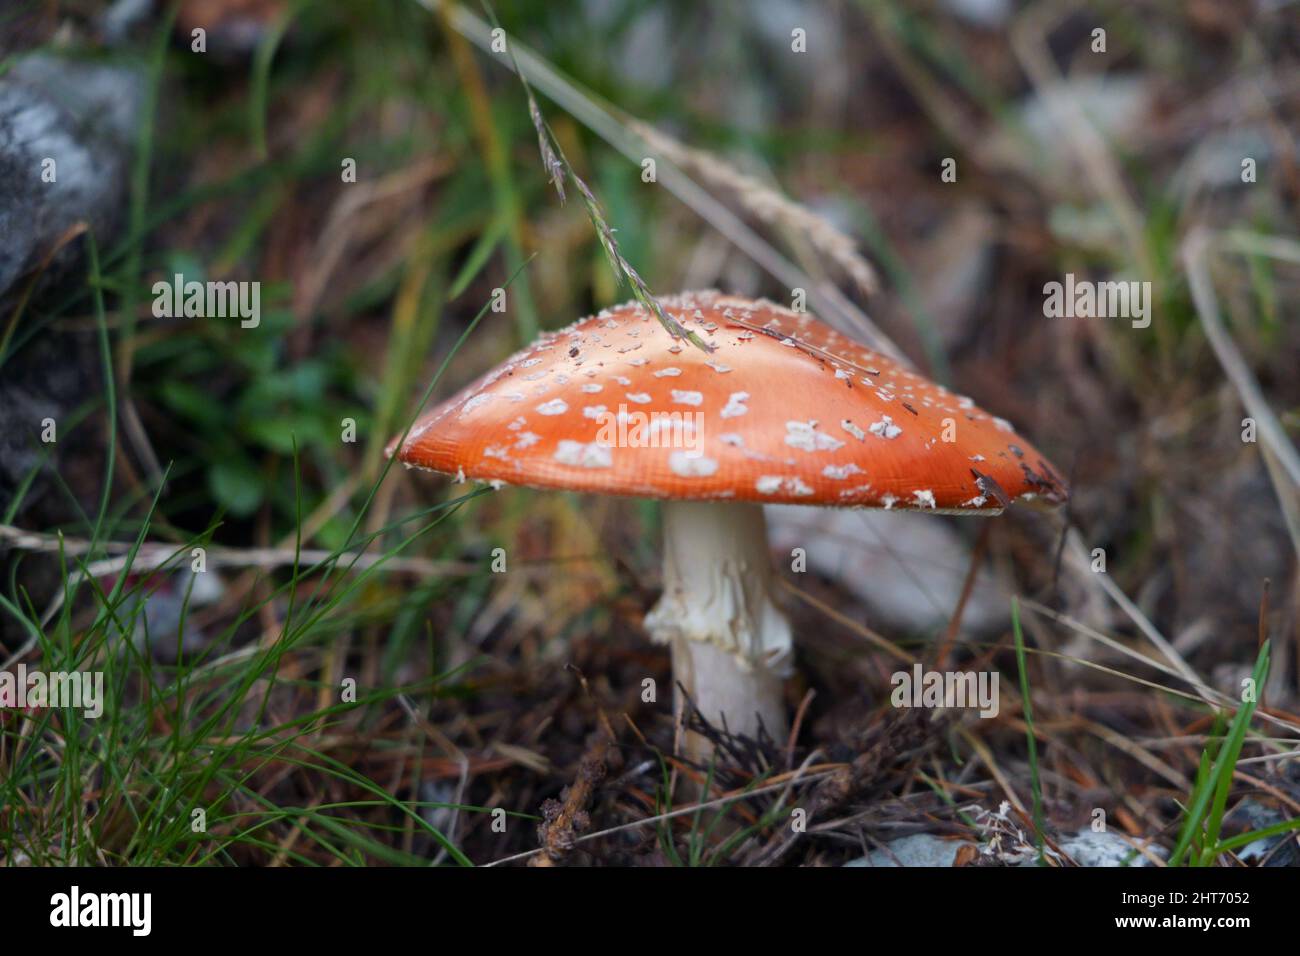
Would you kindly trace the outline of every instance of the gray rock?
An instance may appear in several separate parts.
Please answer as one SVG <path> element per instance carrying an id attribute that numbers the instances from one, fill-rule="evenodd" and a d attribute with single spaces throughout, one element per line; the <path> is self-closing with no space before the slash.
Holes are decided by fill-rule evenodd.
<path id="1" fill-rule="evenodd" d="M 1149 852 L 1162 858 L 1167 856 L 1163 848 L 1141 841 L 1131 840 L 1110 832 L 1095 832 L 1086 827 L 1075 834 L 1058 840 L 1056 845 L 1081 867 L 1143 867 L 1153 865 L 1146 856 L 1134 850 L 1134 843 L 1146 846 Z M 924 833 L 911 835 L 889 842 L 885 848 L 874 850 L 867 856 L 844 864 L 849 867 L 952 867 L 959 849 L 972 841 L 950 838 L 943 838 Z M 1016 865 L 1033 867 L 1039 865 L 1035 854 L 1031 859 L 1023 859 Z"/>
<path id="2" fill-rule="evenodd" d="M 1140 133 L 1151 108 L 1153 94 L 1147 79 L 1137 75 L 1073 76 L 1046 89 L 1032 93 L 1020 104 L 1019 117 L 1023 131 L 1045 152 L 1062 160 L 1072 160 L 1070 139 L 1061 127 L 1073 113 L 1061 109 L 1061 101 L 1071 100 L 1105 140 L 1123 143 Z"/>
<path id="3" fill-rule="evenodd" d="M 886 848 L 874 850 L 866 857 L 843 864 L 848 867 L 951 867 L 960 848 L 970 842 L 957 839 L 944 839 L 928 834 L 921 833 L 903 837 L 888 843 Z"/>
<path id="4" fill-rule="evenodd" d="M 153 12 L 154 0 L 117 0 L 100 17 L 100 28 L 105 40 L 112 45 L 125 42 L 132 31 L 146 22 Z"/>
<path id="5" fill-rule="evenodd" d="M 195 654 L 207 645 L 208 637 L 187 616 L 221 599 L 226 590 L 218 572 L 212 569 L 196 575 L 188 566 L 179 571 L 150 577 L 136 597 L 139 613 L 135 615 L 134 644 L 142 650 L 147 646 L 155 658 L 169 663 L 177 660 L 177 637 L 184 619 L 185 623 L 179 650 L 186 655 Z"/>
<path id="6" fill-rule="evenodd" d="M 1237 856 L 1244 862 L 1267 866 L 1300 866 L 1300 853 L 1297 849 L 1293 834 L 1287 833 L 1257 839 L 1237 851 Z M 1282 823 L 1287 817 L 1276 809 L 1264 805 L 1252 799 L 1244 799 L 1227 814 L 1226 820 L 1249 830 L 1260 830 Z M 1286 845 L 1278 847 L 1284 840 Z"/>
<path id="7" fill-rule="evenodd" d="M 41 52 L 18 60 L 0 80 L 0 295 L 47 254 L 61 234 L 84 219 L 99 236 L 101 246 L 124 206 L 133 140 L 145 98 L 145 80 L 140 68 L 84 62 Z M 52 159 L 53 182 L 42 180 Z"/>
<path id="8" fill-rule="evenodd" d="M 7 317 L 18 294 L 27 287 L 24 275 L 44 260 L 67 230 L 82 220 L 89 224 L 104 249 L 125 207 L 132 145 L 145 98 L 145 81 L 140 68 L 91 63 L 44 53 L 19 58 L 0 79 L 0 313 Z M 10 345 L 21 350 L 6 356 L 0 379 L 0 510 L 6 510 L 32 470 L 41 469 L 22 502 L 25 509 L 38 504 L 53 484 L 47 474 L 57 470 L 84 501 L 88 482 L 97 484 L 103 467 L 90 465 L 99 450 L 97 437 L 89 428 L 73 442 L 66 442 L 70 412 L 101 390 L 98 357 L 93 333 L 47 331 L 24 344 L 26 327 L 21 325 Z M 69 272 L 83 244 L 75 242 L 63 248 L 43 274 L 42 283 L 53 284 Z M 41 442 L 44 419 L 56 421 L 59 441 L 52 447 Z M 43 161 L 53 160 L 53 182 L 42 180 Z M 58 520 L 65 516 L 45 513 L 37 523 Z"/>
<path id="9" fill-rule="evenodd" d="M 1004 25 L 1012 11 L 1010 0 L 943 0 L 943 6 L 950 12 L 960 18 L 976 26 L 988 29 L 998 28 Z"/>
<path id="10" fill-rule="evenodd" d="M 798 506 L 767 506 L 766 511 L 773 548 L 787 556 L 794 547 L 805 549 L 809 569 L 836 581 L 874 611 L 879 623 L 915 631 L 927 631 L 946 625 L 958 602 L 972 554 L 965 541 L 942 517 L 875 510 L 822 509 Z M 963 616 L 962 632 L 985 632 L 1003 625 L 1009 613 L 1009 597 L 990 573 L 981 570 Z"/>
<path id="11" fill-rule="evenodd" d="M 1241 187 L 1246 185 L 1242 180 L 1242 159 L 1253 158 L 1257 163 L 1256 176 L 1262 179 L 1266 174 L 1266 168 L 1275 155 L 1269 132 L 1261 126 L 1210 133 L 1198 142 L 1192 154 L 1183 161 L 1171 180 L 1173 191 L 1182 198 L 1189 199 L 1201 188 Z"/>
<path id="12" fill-rule="evenodd" d="M 1147 851 L 1162 858 L 1166 855 L 1164 849 L 1140 840 L 1124 837 L 1110 831 L 1096 832 L 1086 827 L 1071 836 L 1058 840 L 1058 847 L 1081 867 L 1144 867 L 1153 865 L 1149 858 L 1135 849 L 1135 845 L 1146 847 Z"/>

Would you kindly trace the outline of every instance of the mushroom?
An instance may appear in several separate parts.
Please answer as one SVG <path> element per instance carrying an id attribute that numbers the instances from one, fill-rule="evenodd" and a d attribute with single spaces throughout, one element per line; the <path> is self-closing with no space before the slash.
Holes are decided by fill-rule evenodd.
<path id="1" fill-rule="evenodd" d="M 763 505 L 773 503 L 910 510 L 946 514 L 995 515 L 1015 501 L 1063 502 L 1068 492 L 1052 466 L 1004 420 L 836 332 L 810 315 L 769 303 L 708 291 L 661 298 L 662 306 L 714 348 L 709 353 L 667 336 L 646 308 L 634 302 L 607 310 L 543 337 L 417 421 L 395 452 L 403 464 L 485 482 L 662 500 L 663 595 L 644 620 L 652 640 L 671 646 L 674 681 L 710 724 L 753 737 L 762 729 L 779 741 L 788 733 L 781 680 L 792 673 L 791 625 L 774 598 Z M 708 743 L 692 733 L 685 750 L 697 758 L 708 754 Z"/>

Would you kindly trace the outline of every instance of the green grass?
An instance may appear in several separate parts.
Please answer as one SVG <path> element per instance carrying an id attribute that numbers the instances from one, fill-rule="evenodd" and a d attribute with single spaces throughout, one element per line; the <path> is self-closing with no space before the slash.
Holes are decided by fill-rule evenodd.
<path id="1" fill-rule="evenodd" d="M 1023 715 L 1026 726 L 1026 736 L 1027 756 L 1031 777 L 1033 825 L 1036 845 L 1039 849 L 1039 863 L 1043 863 L 1043 851 L 1045 822 L 1041 781 L 1031 695 L 1025 659 L 1025 646 L 1020 621 L 1018 601 L 1013 595 L 1011 605 L 1011 616 L 1016 652 Z"/>
<path id="2" fill-rule="evenodd" d="M 367 608 L 362 596 L 388 559 L 429 535 L 462 506 L 488 492 L 483 488 L 398 519 L 366 535 L 358 532 L 392 463 L 387 461 L 366 494 L 340 547 L 323 561 L 306 568 L 296 560 L 284 580 L 269 583 L 266 596 L 247 605 L 210 647 L 169 667 L 156 663 L 133 639 L 148 578 L 128 584 L 134 560 L 152 528 L 161 489 L 142 517 L 124 568 L 107 591 L 90 572 L 87 559 L 108 532 L 116 434 L 115 393 L 96 248 L 92 240 L 89 285 L 94 294 L 104 372 L 109 454 L 99 509 L 91 530 L 89 554 L 74 559 L 81 578 L 70 577 L 59 617 L 47 628 L 35 607 L 0 598 L 6 610 L 24 622 L 40 651 L 33 670 L 103 672 L 108 695 L 103 720 L 87 720 L 78 709 L 44 710 L 19 732 L 7 725 L 0 737 L 7 772 L 0 779 L 0 847 L 8 861 L 28 859 L 37 865 L 111 863 L 146 865 L 237 861 L 239 851 L 275 851 L 258 836 L 275 822 L 290 819 L 304 844 L 341 863 L 424 863 L 376 837 L 396 825 L 340 817 L 333 811 L 366 806 L 384 808 L 436 842 L 458 864 L 471 862 L 418 812 L 422 809 L 449 808 L 475 814 L 488 808 L 394 798 L 385 787 L 313 746 L 328 731 L 346 726 L 354 711 L 375 712 L 404 694 L 417 699 L 455 691 L 464 669 L 436 674 L 416 687 L 386 687 L 364 694 L 354 702 L 307 709 L 280 723 L 267 712 L 286 656 L 332 641 L 337 619 L 386 621 L 390 607 Z M 272 767 L 297 767 L 373 798 L 300 808 L 275 806 L 258 788 L 259 777 Z M 268 644 L 237 642 L 241 626 L 275 601 L 287 604 L 280 633 Z M 491 305 L 486 302 L 450 350 L 401 433 L 405 433 Z M 206 533 L 179 544 L 161 572 L 173 571 L 190 561 L 191 548 L 209 545 L 216 522 Z M 349 553 L 392 538 L 381 560 L 361 570 Z M 94 617 L 86 624 L 73 619 L 80 587 L 93 591 Z M 221 662 L 224 653 L 251 650 L 233 665 Z M 177 636 L 178 647 L 194 583 L 191 579 Z M 307 864 L 314 857 L 286 850 L 288 859 Z M 337 691 L 309 680 L 302 689 Z M 206 825 L 196 832 L 196 810 L 206 816 Z M 294 447 L 294 489 L 301 486 Z M 59 551 L 60 564 L 69 570 L 69 555 Z M 297 527 L 301 527 L 301 495 L 297 495 Z M 315 592 L 303 598 L 299 591 L 309 583 Z"/>
<path id="3" fill-rule="evenodd" d="M 1240 835 L 1228 840 L 1222 838 L 1222 828 L 1238 760 L 1269 671 L 1270 641 L 1261 646 L 1252 674 L 1252 693 L 1245 694 L 1224 735 L 1222 714 L 1217 715 L 1211 742 L 1203 751 L 1194 788 L 1188 798 L 1182 828 L 1170 859 L 1170 865 L 1210 866 L 1222 853 L 1260 838 L 1300 828 L 1300 817 L 1270 828 Z"/>

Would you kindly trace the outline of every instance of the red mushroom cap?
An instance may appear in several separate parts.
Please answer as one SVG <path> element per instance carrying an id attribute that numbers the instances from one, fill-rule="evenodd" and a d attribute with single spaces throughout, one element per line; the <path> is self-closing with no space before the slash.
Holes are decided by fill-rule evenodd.
<path id="1" fill-rule="evenodd" d="M 404 464 L 480 481 L 649 498 L 710 499 L 978 513 L 996 512 L 1018 499 L 1060 503 L 1068 496 L 1065 484 L 1044 457 L 1003 420 L 840 334 L 806 313 L 796 313 L 769 302 L 700 291 L 660 299 L 664 309 L 715 347 L 712 354 L 670 337 L 644 307 L 628 303 L 548 334 L 417 421 L 397 453 Z"/>

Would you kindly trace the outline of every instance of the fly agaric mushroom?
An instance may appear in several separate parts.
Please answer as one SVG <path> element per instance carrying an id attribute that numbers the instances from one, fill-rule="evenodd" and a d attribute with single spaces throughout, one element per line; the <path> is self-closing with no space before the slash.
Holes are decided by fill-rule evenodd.
<path id="1" fill-rule="evenodd" d="M 811 316 L 772 304 L 708 291 L 661 298 L 661 303 L 686 329 L 699 333 L 714 350 L 706 352 L 668 336 L 649 311 L 636 302 L 613 308 L 546 335 L 420 419 L 395 451 L 404 464 L 478 481 L 663 500 L 664 594 L 644 620 L 652 639 L 671 646 L 674 679 L 708 722 L 753 737 L 761 727 L 779 741 L 787 732 L 781 680 L 791 673 L 791 627 L 773 598 L 763 503 L 915 510 L 948 514 L 993 515 L 1017 500 L 1064 501 L 1067 489 L 1050 464 L 1005 421 L 838 333 Z M 686 750 L 697 758 L 707 753 L 707 743 L 692 735 Z"/>

